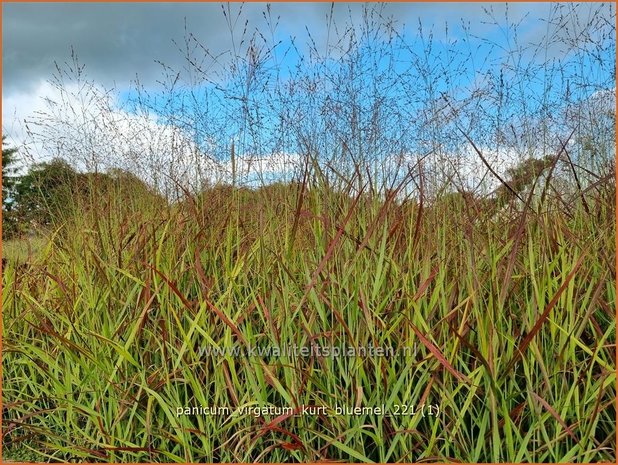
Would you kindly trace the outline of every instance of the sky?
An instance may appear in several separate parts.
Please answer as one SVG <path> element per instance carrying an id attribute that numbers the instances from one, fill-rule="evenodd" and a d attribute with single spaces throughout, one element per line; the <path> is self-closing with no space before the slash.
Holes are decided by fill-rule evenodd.
<path id="1" fill-rule="evenodd" d="M 20 3 L 3 4 L 3 90 L 7 95 L 22 90 L 32 91 L 54 71 L 53 62 L 67 60 L 70 48 L 74 47 L 83 62 L 87 64 L 90 75 L 105 84 L 124 85 L 138 73 L 145 82 L 158 77 L 161 69 L 154 60 L 159 60 L 173 67 L 180 65 L 182 58 L 172 40 L 182 41 L 186 22 L 187 28 L 216 53 L 230 48 L 229 32 L 220 3 L 66 3 Z M 475 30 L 480 34 L 490 27 L 479 22 L 483 8 L 493 7 L 498 17 L 504 14 L 505 4 L 475 3 L 413 3 L 407 4 L 393 3 L 386 6 L 385 15 L 391 15 L 399 21 L 414 26 L 420 18 L 428 28 L 432 25 L 441 26 L 444 22 L 457 23 L 462 19 L 474 22 Z M 274 3 L 272 7 L 273 16 L 279 16 L 283 32 L 305 38 L 305 26 L 319 39 L 324 39 L 327 33 L 325 19 L 331 8 L 329 3 Z M 514 3 L 508 6 L 514 20 L 529 12 L 532 17 L 547 18 L 548 5 L 541 3 Z M 248 3 L 243 8 L 251 28 L 263 25 L 264 3 Z M 361 5 L 352 3 L 338 3 L 333 6 L 338 20 L 348 18 L 350 8 L 352 17 L 359 20 Z M 538 34 L 543 33 L 543 24 L 535 23 L 538 27 Z M 239 4 L 231 4 L 232 12 L 239 8 Z"/>
<path id="2" fill-rule="evenodd" d="M 57 91 L 49 82 L 53 75 L 56 63 L 70 63 L 72 49 L 85 67 L 88 79 L 105 88 L 114 88 L 121 97 L 130 95 L 131 83 L 137 78 L 146 89 L 155 88 L 162 77 L 162 64 L 176 70 L 186 67 L 182 51 L 186 31 L 191 32 L 214 56 L 236 47 L 246 19 L 248 31 L 269 31 L 263 14 L 268 13 L 279 21 L 275 39 L 289 45 L 292 37 L 302 53 L 307 53 L 310 34 L 320 50 L 334 37 L 328 18 L 332 10 L 335 24 L 343 25 L 347 21 L 358 24 L 362 18 L 362 5 L 357 3 L 273 3 L 268 11 L 266 3 L 231 4 L 211 3 L 19 3 L 2 4 L 2 131 L 14 145 L 21 145 L 25 139 L 24 122 L 45 107 L 45 98 L 57 96 Z M 382 17 L 392 17 L 402 31 L 416 32 L 420 21 L 425 31 L 434 29 L 439 42 L 448 23 L 450 40 L 462 42 L 463 30 L 460 24 L 468 24 L 472 33 L 508 48 L 513 37 L 491 21 L 491 14 L 500 22 L 507 13 L 510 21 L 521 22 L 521 43 L 539 40 L 549 32 L 550 8 L 549 3 L 392 3 L 383 5 Z M 585 23 L 593 11 L 600 11 L 602 17 L 614 22 L 612 6 L 594 4 L 579 6 L 574 21 Z M 545 50 L 546 58 L 562 53 L 560 48 L 550 46 Z M 568 34 L 567 26 L 552 33 Z M 241 8 L 241 19 L 234 21 Z"/>
<path id="3" fill-rule="evenodd" d="M 10 134 L 15 126 L 15 115 L 20 119 L 38 108 L 46 90 L 45 82 L 50 79 L 55 69 L 55 62 L 62 63 L 70 59 L 71 48 L 75 50 L 81 63 L 85 65 L 89 77 L 107 87 L 128 88 L 131 81 L 138 75 L 141 82 L 147 86 L 161 77 L 161 62 L 175 69 L 183 67 L 183 57 L 177 46 L 182 45 L 185 27 L 216 55 L 232 47 L 228 26 L 219 3 L 19 3 L 4 3 L 2 22 L 2 72 L 3 128 Z M 426 27 L 442 28 L 445 23 L 458 24 L 461 20 L 473 22 L 475 33 L 491 32 L 493 28 L 479 21 L 485 8 L 493 8 L 497 17 L 504 16 L 505 3 L 448 3 L 393 3 L 386 6 L 384 16 L 391 15 L 399 22 L 416 28 L 419 18 Z M 304 44 L 307 37 L 306 27 L 318 41 L 325 41 L 328 34 L 325 19 L 332 6 L 327 3 L 276 3 L 272 5 L 272 16 L 279 16 L 280 36 L 294 35 L 300 44 Z M 528 14 L 533 18 L 547 18 L 549 5 L 541 3 L 513 3 L 508 6 L 511 17 L 516 20 Z M 264 24 L 263 13 L 266 3 L 250 3 L 243 6 L 243 15 L 249 22 L 249 28 L 258 28 Z M 358 22 L 362 5 L 352 3 L 335 3 L 334 8 L 335 18 L 341 21 L 351 16 Z M 535 20 L 530 35 L 544 33 L 544 24 Z M 239 4 L 230 4 L 232 12 L 238 11 Z"/>

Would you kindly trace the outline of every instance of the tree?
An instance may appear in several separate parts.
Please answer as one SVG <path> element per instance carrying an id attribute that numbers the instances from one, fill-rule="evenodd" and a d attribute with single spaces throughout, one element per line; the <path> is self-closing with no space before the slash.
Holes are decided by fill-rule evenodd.
<path id="1" fill-rule="evenodd" d="M 535 158 L 531 157 L 523 160 L 515 166 L 507 169 L 506 174 L 508 186 L 523 199 L 525 199 L 534 185 L 538 178 L 542 176 L 544 172 L 554 164 L 555 160 L 554 156 L 549 155 L 542 158 Z M 506 185 L 502 185 L 496 190 L 497 194 L 498 205 L 504 205 L 514 198 L 513 194 Z"/>
<path id="2" fill-rule="evenodd" d="M 72 191 L 80 175 L 65 161 L 59 158 L 55 158 L 50 161 L 33 165 L 26 175 L 22 176 L 15 188 L 16 210 L 21 223 L 31 225 L 46 226 L 52 223 L 53 219 L 62 213 L 71 202 Z"/>
<path id="3" fill-rule="evenodd" d="M 125 205 L 131 198 L 148 198 L 153 195 L 152 200 L 156 201 L 157 197 L 144 182 L 132 173 L 119 169 L 113 169 L 106 173 L 77 172 L 68 162 L 60 158 L 55 158 L 50 161 L 32 165 L 27 174 L 19 178 L 20 182 L 15 187 L 16 213 L 22 228 L 45 228 L 55 224 L 59 224 L 75 213 L 84 213 L 81 209 L 89 207 L 103 208 L 106 202 L 113 198 L 122 198 Z"/>
<path id="4" fill-rule="evenodd" d="M 17 148 L 4 148 L 6 136 L 2 136 L 2 227 L 2 236 L 3 240 L 9 239 L 15 235 L 17 231 L 17 224 L 16 217 L 14 213 L 15 195 L 16 178 L 15 174 L 17 170 L 15 164 L 17 160 L 16 156 Z"/>

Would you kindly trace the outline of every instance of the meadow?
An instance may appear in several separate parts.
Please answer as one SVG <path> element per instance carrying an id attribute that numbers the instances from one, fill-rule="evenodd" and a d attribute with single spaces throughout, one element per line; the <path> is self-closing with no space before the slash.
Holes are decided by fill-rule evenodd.
<path id="1" fill-rule="evenodd" d="M 549 196 L 534 209 L 511 206 L 508 214 L 496 215 L 488 204 L 463 195 L 445 195 L 428 204 L 398 201 L 395 191 L 388 198 L 306 183 L 280 184 L 256 190 L 220 186 L 167 206 L 155 193 L 134 195 L 121 186 L 100 196 L 95 182 L 88 198 L 78 198 L 62 224 L 48 233 L 45 246 L 25 260 L 20 255 L 8 260 L 3 271 L 3 423 L 4 456 L 40 461 L 179 462 L 450 461 L 483 462 L 613 461 L 615 457 L 615 184 L 611 181 L 567 203 Z M 238 356 L 232 348 L 313 347 L 380 347 L 395 350 L 388 356 L 359 354 L 335 357 L 314 352 Z M 177 414 L 186 408 L 228 407 L 227 414 Z M 377 414 L 336 415 L 335 408 L 378 408 Z M 229 350 L 204 355 L 204 346 Z M 319 414 L 301 413 L 307 406 L 320 407 Z"/>
<path id="2" fill-rule="evenodd" d="M 172 43 L 182 58 L 169 63 L 155 55 L 165 50 L 137 33 L 123 35 L 119 57 L 151 56 L 161 68 L 161 76 L 125 77 L 131 66 L 106 53 L 105 76 L 119 78 L 111 89 L 89 75 L 72 47 L 69 58 L 58 57 L 41 109 L 26 120 L 24 145 L 3 140 L 2 344 L 2 460 L 42 462 L 167 463 L 320 463 L 324 462 L 613 463 L 616 459 L 616 45 L 614 4 L 465 5 L 466 21 L 446 24 L 447 14 L 428 5 L 303 5 L 291 24 L 279 24 L 290 9 L 272 5 L 197 5 L 213 27 L 229 27 L 229 35 L 190 29 L 194 16 L 180 25 L 165 4 L 106 5 L 105 13 L 76 8 L 74 37 L 140 16 L 134 28 L 160 28 L 150 37 L 185 37 Z M 14 33 L 12 57 L 29 56 Z M 92 37 L 88 35 L 81 48 L 98 61 Z M 31 8 L 20 16 L 31 32 L 30 18 L 42 14 Z M 407 27 L 398 14 L 414 19 Z"/>

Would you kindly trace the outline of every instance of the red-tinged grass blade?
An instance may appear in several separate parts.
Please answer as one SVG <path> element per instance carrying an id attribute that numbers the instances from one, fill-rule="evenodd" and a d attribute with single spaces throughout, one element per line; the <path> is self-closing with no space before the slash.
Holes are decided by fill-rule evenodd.
<path id="1" fill-rule="evenodd" d="M 29 321 L 26 321 L 28 324 L 43 334 L 47 334 L 52 337 L 57 339 L 63 343 L 66 346 L 78 352 L 83 355 L 89 359 L 94 361 L 95 359 L 94 355 L 88 350 L 68 339 L 62 335 L 52 329 L 48 326 L 39 326 L 35 325 Z"/>
<path id="2" fill-rule="evenodd" d="M 570 156 L 566 148 L 569 142 L 575 131 L 575 128 L 573 130 L 565 142 L 561 142 L 562 145 L 561 152 L 565 154 L 568 163 L 570 167 L 581 199 L 582 205 L 586 213 L 590 215 L 590 208 L 586 200 L 586 198 L 582 190 L 582 185 L 574 165 Z"/>
<path id="3" fill-rule="evenodd" d="M 140 314 L 138 318 L 138 329 L 136 334 L 136 338 L 140 336 L 148 319 L 148 312 L 151 308 L 151 306 L 156 298 L 156 293 L 152 294 L 150 292 L 149 288 L 147 295 L 150 295 L 149 300 L 145 301 Z M 121 333 L 122 328 L 120 325 L 115 334 Z M 140 300 L 144 294 L 142 289 L 140 293 Z"/>
<path id="4" fill-rule="evenodd" d="M 320 294 L 321 299 L 322 299 L 335 317 L 338 322 L 339 322 L 345 331 L 346 334 L 352 345 L 355 341 L 354 337 L 344 317 L 329 300 L 324 294 Z"/>
<path id="5" fill-rule="evenodd" d="M 103 459 L 108 459 L 108 455 L 107 452 L 83 447 L 75 445 L 72 445 L 75 449 L 100 458 Z"/>
<path id="6" fill-rule="evenodd" d="M 467 339 L 460 334 L 457 329 L 452 324 L 452 323 L 447 321 L 448 326 L 451 331 L 459 340 L 481 363 L 486 369 L 488 373 L 491 373 L 491 368 L 488 362 L 474 345 L 470 343 Z"/>
<path id="7" fill-rule="evenodd" d="M 434 375 L 432 374 L 428 383 L 420 399 L 419 404 L 419 405 L 423 405 L 425 403 L 431 392 L 435 379 Z"/>
<path id="8" fill-rule="evenodd" d="M 208 296 L 210 294 L 210 290 L 212 286 L 212 281 L 208 279 L 205 273 L 201 259 L 199 250 L 197 247 L 194 254 L 195 258 L 195 268 L 202 290 L 204 296 Z"/>
<path id="9" fill-rule="evenodd" d="M 276 418 L 272 421 L 266 425 L 261 428 L 259 432 L 253 440 L 254 443 L 260 438 L 269 432 L 277 432 L 285 435 L 291 438 L 293 442 L 284 443 L 280 445 L 288 444 L 288 450 L 304 450 L 305 447 L 300 437 L 288 430 L 277 425 L 282 421 L 289 417 L 291 415 L 287 414 Z M 297 408 L 292 415 L 296 414 L 302 410 L 302 408 Z"/>
<path id="10" fill-rule="evenodd" d="M 271 313 L 270 311 L 264 302 L 260 294 L 257 295 L 258 302 L 262 309 L 266 320 L 268 323 L 273 335 L 276 339 L 278 344 L 280 343 L 280 333 L 276 327 Z"/>
<path id="11" fill-rule="evenodd" d="M 556 419 L 569 435 L 573 439 L 579 444 L 579 440 L 572 430 L 560 416 L 556 410 L 544 399 L 533 391 L 530 391 L 530 393 L 536 400 L 540 402 L 543 407 Z"/>
<path id="12" fill-rule="evenodd" d="M 334 252 L 335 248 L 343 234 L 345 229 L 345 227 L 350 220 L 361 197 L 362 192 L 356 196 L 343 221 L 337 228 L 337 232 L 335 236 L 331 241 L 324 256 L 313 274 L 310 282 L 307 286 L 304 294 L 299 305 L 298 306 L 300 307 L 307 297 L 312 288 L 315 286 L 318 277 L 324 268 Z"/>
<path id="13" fill-rule="evenodd" d="M 53 412 L 53 411 L 57 409 L 49 408 L 51 409 L 46 409 L 38 410 L 22 416 L 18 419 L 13 420 L 12 419 L 11 424 L 18 425 L 27 425 L 26 420 L 33 418 L 37 416 L 42 415 Z"/>
<path id="14" fill-rule="evenodd" d="M 448 361 L 441 352 L 430 340 L 426 338 L 416 326 L 410 322 L 410 325 L 415 333 L 422 343 L 436 358 L 446 369 L 458 379 L 463 382 L 470 384 L 472 384 L 472 380 L 454 368 Z"/>
<path id="15" fill-rule="evenodd" d="M 522 202 L 525 203 L 522 197 L 512 188 L 510 184 L 499 175 L 492 167 L 483 155 L 483 154 L 468 134 L 460 128 L 458 127 L 459 130 L 464 136 L 472 146 L 475 151 L 479 156 L 483 163 L 488 169 L 501 183 L 503 185 L 517 198 Z"/>
<path id="16" fill-rule="evenodd" d="M 502 373 L 500 378 L 503 378 L 511 370 L 518 359 L 522 356 L 533 339 L 540 330 L 543 325 L 569 283 L 573 278 L 583 262 L 586 255 L 582 254 L 571 271 L 547 306 L 543 313 L 539 318 L 529 333 L 522 339 L 513 356 Z"/>
<path id="17" fill-rule="evenodd" d="M 103 446 L 103 449 L 111 451 L 116 451 L 139 452 L 148 452 L 150 453 L 155 452 L 159 452 L 158 450 L 153 448 L 147 447 L 142 447 L 120 446 Z"/>
<path id="18" fill-rule="evenodd" d="M 227 360 L 223 360 L 222 364 L 225 380 L 226 386 L 230 395 L 230 396 L 234 403 L 234 406 L 238 406 L 240 403 L 235 390 L 230 373 Z"/>
<path id="19" fill-rule="evenodd" d="M 169 360 L 168 347 L 167 349 L 168 345 L 169 333 L 166 327 L 165 319 L 161 318 L 160 320 L 159 318 L 159 327 L 162 340 L 163 354 L 165 361 Z"/>
<path id="20" fill-rule="evenodd" d="M 294 442 L 284 442 L 286 443 L 282 443 L 278 446 L 286 450 L 303 450 L 305 449 L 302 443 Z"/>
<path id="21" fill-rule="evenodd" d="M 179 290 L 175 283 L 166 276 L 154 266 L 149 264 L 144 264 L 158 274 L 170 288 L 173 292 L 181 301 L 186 308 L 195 316 L 196 312 L 193 306 L 187 299 Z"/>
<path id="22" fill-rule="evenodd" d="M 366 303 L 367 300 L 362 289 L 360 289 L 359 292 L 358 306 L 360 307 L 366 320 L 368 324 L 374 324 L 378 326 L 382 329 L 384 329 L 384 322 L 379 318 L 375 318 L 372 316 Z"/>
<path id="23" fill-rule="evenodd" d="M 499 298 L 500 305 L 503 306 L 509 290 L 514 272 L 515 264 L 518 258 L 518 254 L 525 235 L 527 213 L 526 209 L 522 214 L 516 231 L 514 235 L 512 250 L 509 256 L 508 262 L 501 287 Z M 530 201 L 531 197 L 528 197 L 528 202 Z"/>
<path id="24" fill-rule="evenodd" d="M 418 212 L 416 218 L 413 237 L 412 242 L 412 251 L 416 251 L 420 238 L 421 230 L 423 218 L 425 193 L 424 192 L 424 175 L 422 171 L 422 164 L 420 159 L 418 164 L 419 176 L 419 197 Z"/>
<path id="25" fill-rule="evenodd" d="M 235 324 L 221 311 L 209 300 L 205 298 L 205 301 L 210 309 L 234 332 L 241 342 L 245 344 L 247 343 L 243 335 Z"/>
<path id="26" fill-rule="evenodd" d="M 30 433 L 26 434 L 10 439 L 5 439 L 5 435 L 6 437 L 11 430 L 8 430 L 2 434 L 2 439 L 3 447 L 5 448 L 10 445 L 11 446 L 15 446 L 22 442 L 25 442 L 33 438 L 37 438 L 37 433 Z M 7 460 L 1 463 L 11 463 Z M 14 423 L 12 426 L 14 427 Z"/>
<path id="27" fill-rule="evenodd" d="M 69 291 L 65 283 L 58 277 L 52 274 L 46 270 L 43 270 L 44 274 L 46 275 L 56 282 L 66 297 L 69 298 Z"/>
<path id="28" fill-rule="evenodd" d="M 511 410 L 509 413 L 509 417 L 515 424 L 521 418 L 522 412 L 528 404 L 526 402 L 522 402 Z M 506 420 L 505 418 L 501 418 L 498 422 L 498 428 L 503 430 Z M 485 435 L 485 439 L 488 440 L 491 438 L 492 430 L 489 430 Z"/>
<path id="29" fill-rule="evenodd" d="M 435 277 L 439 270 L 439 265 L 437 265 L 431 272 L 429 276 L 421 285 L 417 291 L 413 298 L 414 301 L 418 301 L 422 295 L 423 295 L 427 288 Z"/>
<path id="30" fill-rule="evenodd" d="M 278 416 L 268 423 L 265 428 L 269 429 L 275 427 L 275 426 L 291 417 L 293 417 L 303 411 L 303 407 L 297 407 L 290 412 Z"/>

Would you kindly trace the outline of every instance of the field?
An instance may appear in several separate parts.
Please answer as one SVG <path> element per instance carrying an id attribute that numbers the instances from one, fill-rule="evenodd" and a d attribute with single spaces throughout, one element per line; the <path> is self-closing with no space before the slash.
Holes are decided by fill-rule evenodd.
<path id="1" fill-rule="evenodd" d="M 429 3 L 418 2 L 178 3 L 10 3 L 3 5 L 2 248 L 2 460 L 74 463 L 615 463 L 616 448 L 616 4 L 587 2 Z"/>
<path id="2" fill-rule="evenodd" d="M 423 461 L 510 462 L 609 461 L 615 460 L 615 187 L 611 183 L 567 204 L 550 202 L 497 215 L 486 205 L 460 195 L 449 195 L 427 204 L 297 183 L 254 190 L 226 188 L 213 189 L 168 206 L 157 198 L 118 192 L 80 200 L 64 224 L 47 235 L 47 246 L 28 259 L 9 258 L 3 270 L 3 415 L 4 456 L 50 461 L 170 462 Z M 336 408 L 366 408 L 353 415 L 337 414 Z M 333 356 L 335 348 L 358 350 L 353 354 Z M 285 353 L 285 348 L 305 347 L 309 352 Z M 368 347 L 386 349 L 386 353 L 362 353 Z M 213 407 L 230 407 L 226 412 L 203 413 Z M 281 352 L 255 352 L 279 347 Z"/>

